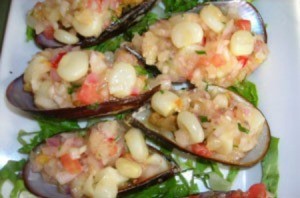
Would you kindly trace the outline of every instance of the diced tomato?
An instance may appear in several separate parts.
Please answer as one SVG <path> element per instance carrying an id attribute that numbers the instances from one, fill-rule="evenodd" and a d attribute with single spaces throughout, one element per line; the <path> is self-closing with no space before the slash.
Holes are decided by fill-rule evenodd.
<path id="1" fill-rule="evenodd" d="M 65 170 L 72 174 L 77 174 L 81 172 L 83 168 L 78 159 L 72 159 L 70 155 L 68 154 L 64 154 L 64 155 L 60 157 L 60 160 Z"/>
<path id="2" fill-rule="evenodd" d="M 43 32 L 43 33 L 47 39 L 51 40 L 54 39 L 54 28 L 52 26 L 48 26 Z"/>
<path id="3" fill-rule="evenodd" d="M 261 183 L 257 183 L 259 184 L 255 184 L 250 187 L 248 191 L 248 195 L 247 198 L 267 198 L 267 191 L 265 185 Z"/>
<path id="4" fill-rule="evenodd" d="M 248 61 L 248 57 L 246 56 L 238 56 L 237 59 L 242 65 L 243 68 L 247 63 Z"/>
<path id="5" fill-rule="evenodd" d="M 92 73 L 88 75 L 83 84 L 80 88 L 77 93 L 77 99 L 80 103 L 84 105 L 88 105 L 92 104 L 99 103 L 108 99 L 108 90 L 105 90 L 108 88 L 101 88 L 101 85 L 100 78 L 95 74 Z"/>
<path id="6" fill-rule="evenodd" d="M 137 96 L 141 93 L 140 92 L 138 88 L 133 88 L 132 93 L 131 91 L 131 96 Z"/>
<path id="7" fill-rule="evenodd" d="M 227 63 L 226 62 L 226 61 L 224 57 L 220 54 L 214 54 L 212 58 L 211 57 L 211 62 L 214 66 L 219 67 Z"/>
<path id="8" fill-rule="evenodd" d="M 251 31 L 251 22 L 248 20 L 243 19 L 239 19 L 235 21 L 235 26 L 240 30 L 244 30 Z"/>
<path id="9" fill-rule="evenodd" d="M 206 144 L 200 143 L 196 144 L 194 144 L 191 146 L 192 152 L 200 156 L 208 157 L 212 155 L 212 152 L 208 150 L 208 148 L 204 145 Z"/>
<path id="10" fill-rule="evenodd" d="M 62 58 L 67 52 L 62 52 L 58 54 L 53 58 L 51 59 L 51 63 L 53 68 L 57 68 L 59 63 L 60 62 Z"/>

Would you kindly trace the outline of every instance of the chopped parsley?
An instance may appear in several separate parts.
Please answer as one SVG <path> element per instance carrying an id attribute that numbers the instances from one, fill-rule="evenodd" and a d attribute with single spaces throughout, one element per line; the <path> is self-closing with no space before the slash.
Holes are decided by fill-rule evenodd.
<path id="1" fill-rule="evenodd" d="M 35 30 L 29 26 L 27 26 L 26 31 L 26 41 L 28 42 L 32 40 L 34 40 Z"/>
<path id="2" fill-rule="evenodd" d="M 208 120 L 207 116 L 199 116 L 200 120 L 202 123 L 207 122 L 209 122 L 209 118 Z"/>
<path id="3" fill-rule="evenodd" d="M 202 50 L 196 50 L 195 52 L 199 55 L 206 55 L 206 51 Z"/>
<path id="4" fill-rule="evenodd" d="M 164 90 L 160 90 L 160 93 L 163 94 L 164 94 Z"/>
<path id="5" fill-rule="evenodd" d="M 249 134 L 250 131 L 248 131 L 250 130 L 244 127 L 239 123 L 238 124 L 238 129 L 242 132 L 248 134 Z"/>

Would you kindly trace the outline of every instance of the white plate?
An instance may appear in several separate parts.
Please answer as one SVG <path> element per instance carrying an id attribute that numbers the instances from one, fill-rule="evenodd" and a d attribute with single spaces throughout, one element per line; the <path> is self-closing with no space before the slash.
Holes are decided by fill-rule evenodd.
<path id="1" fill-rule="evenodd" d="M 256 6 L 261 13 L 267 25 L 269 46 L 271 52 L 267 61 L 249 78 L 256 83 L 259 93 L 259 106 L 267 118 L 274 136 L 280 137 L 279 154 L 279 166 L 280 172 L 279 193 L 279 197 L 288 197 L 292 198 L 300 196 L 300 192 L 297 188 L 300 182 L 300 172 L 298 168 L 300 164 L 300 156 L 298 153 L 298 148 L 300 137 L 300 118 L 299 114 L 300 110 L 300 28 L 300 0 L 255 0 Z M 17 151 L 20 146 L 16 139 L 18 131 L 22 129 L 29 131 L 37 128 L 37 124 L 17 111 L 8 104 L 5 98 L 5 91 L 8 84 L 14 79 L 23 73 L 27 63 L 38 50 L 32 42 L 28 43 L 25 42 L 26 38 L 25 34 L 26 28 L 25 18 L 26 12 L 34 5 L 35 1 L 27 1 L 13 0 L 11 6 L 0 63 L 0 135 L 1 139 L 0 150 L 0 168 L 9 160 L 12 159 L 16 160 L 22 157 Z M 260 181 L 261 175 L 261 169 L 259 164 L 255 167 L 241 171 L 233 187 L 245 190 L 252 184 Z M 4 189 L 6 196 L 9 189 Z"/>

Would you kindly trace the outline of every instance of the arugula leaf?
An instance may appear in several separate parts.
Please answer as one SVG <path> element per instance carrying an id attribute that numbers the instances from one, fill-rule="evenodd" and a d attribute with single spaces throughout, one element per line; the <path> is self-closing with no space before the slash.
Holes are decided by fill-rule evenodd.
<path id="1" fill-rule="evenodd" d="M 256 86 L 255 84 L 249 81 L 245 80 L 235 85 L 229 87 L 228 89 L 242 96 L 243 97 L 251 103 L 256 107 L 257 107 L 258 101 L 258 96 Z"/>
<path id="2" fill-rule="evenodd" d="M 232 183 L 234 181 L 238 174 L 240 169 L 239 168 L 234 166 L 230 166 L 230 169 L 227 175 L 226 180 Z"/>
<path id="3" fill-rule="evenodd" d="M 119 48 L 122 42 L 124 42 L 124 38 L 123 35 L 119 35 L 119 36 L 112 38 L 104 42 L 89 48 L 89 49 L 101 52 L 111 51 L 113 52 Z"/>
<path id="4" fill-rule="evenodd" d="M 269 192 L 270 192 L 275 195 L 276 198 L 277 196 L 277 191 L 279 179 L 278 162 L 278 150 L 279 138 L 273 137 L 272 136 L 270 146 L 268 151 L 262 162 L 262 169 L 263 173 L 262 178 L 262 184 L 263 182 L 266 186 Z"/>
<path id="5" fill-rule="evenodd" d="M 203 0 L 199 1 L 200 0 L 163 0 L 163 3 L 165 7 L 165 11 L 168 13 L 173 13 L 186 11 L 193 8 L 194 7 L 200 2 L 204 2 Z"/>
<path id="6" fill-rule="evenodd" d="M 32 40 L 34 40 L 35 32 L 35 30 L 29 26 L 27 26 L 26 31 L 26 42 L 28 42 Z"/>
<path id="7" fill-rule="evenodd" d="M 129 41 L 130 40 L 132 39 L 135 33 L 141 34 L 147 31 L 150 25 L 154 24 L 158 19 L 158 16 L 154 13 L 150 13 L 152 12 L 148 13 L 136 24 L 127 30 L 124 35 L 125 40 Z"/>
<path id="8" fill-rule="evenodd" d="M 187 173 L 191 173 L 193 171 L 185 171 L 187 172 L 180 173 L 164 182 L 149 187 L 143 190 L 141 190 L 133 194 L 126 196 L 126 198 L 142 198 L 149 197 L 150 194 L 152 198 L 163 198 L 168 197 L 177 198 L 184 197 L 196 191 L 198 191 L 198 189 L 195 190 L 195 184 L 193 179 L 189 180 L 189 181 L 185 178 L 185 174 Z"/>
<path id="9" fill-rule="evenodd" d="M 0 170 L 0 189 L 2 189 L 3 184 L 8 180 L 13 183 L 13 188 L 10 194 L 10 197 L 15 198 L 17 198 L 20 193 L 26 189 L 24 185 L 24 183 L 21 177 L 20 176 L 20 172 L 21 172 L 24 165 L 25 165 L 26 161 L 27 160 L 23 159 L 19 161 L 11 161 L 13 160 L 8 161 L 6 165 Z M 0 198 L 2 198 L 3 197 L 1 193 L 0 194 Z"/>
<path id="10" fill-rule="evenodd" d="M 18 140 L 22 145 L 22 146 L 19 150 L 20 154 L 21 153 L 27 154 L 30 153 L 32 149 L 42 142 L 47 138 L 64 131 L 68 131 L 77 130 L 81 129 L 77 122 L 78 121 L 66 120 L 62 120 L 51 118 L 36 117 L 37 120 L 40 127 L 40 130 L 35 132 L 26 132 L 22 130 L 19 132 L 18 136 Z M 29 142 L 22 138 L 28 136 L 32 137 Z"/>
<path id="11" fill-rule="evenodd" d="M 247 134 L 249 133 L 249 129 L 248 129 L 244 127 L 239 123 L 238 122 L 238 127 L 239 131 L 240 131 Z"/>

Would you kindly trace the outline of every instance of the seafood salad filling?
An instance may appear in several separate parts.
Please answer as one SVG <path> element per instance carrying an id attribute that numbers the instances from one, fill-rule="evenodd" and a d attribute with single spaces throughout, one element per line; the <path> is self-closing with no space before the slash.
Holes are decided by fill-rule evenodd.
<path id="1" fill-rule="evenodd" d="M 144 58 L 147 64 L 156 66 L 164 74 L 170 76 L 172 81 L 179 82 L 188 80 L 199 87 L 204 86 L 203 82 L 220 86 L 227 87 L 243 80 L 250 74 L 267 58 L 268 52 L 267 46 L 262 35 L 257 35 L 251 32 L 251 21 L 246 19 L 240 18 L 233 12 L 223 13 L 219 8 L 211 4 L 203 7 L 199 13 L 188 12 L 173 16 L 168 19 L 159 21 L 150 27 L 149 31 L 141 35 L 137 35 L 133 38 L 132 45 Z"/>
<path id="2" fill-rule="evenodd" d="M 48 39 L 54 39 L 65 44 L 74 44 L 78 42 L 81 37 L 97 37 L 112 23 L 118 20 L 118 18 L 122 15 L 123 11 L 133 7 L 142 2 L 142 0 L 106 0 L 102 1 L 98 0 L 46 0 L 36 4 L 33 9 L 28 12 L 27 19 L 27 24 L 34 29 L 36 34 L 43 34 Z"/>
<path id="3" fill-rule="evenodd" d="M 151 110 L 149 114 L 146 118 L 149 123 L 156 128 L 155 132 L 157 132 L 174 142 L 181 147 L 186 149 L 195 154 L 204 157 L 218 159 L 222 161 L 236 162 L 241 159 L 251 150 L 256 146 L 259 137 L 262 133 L 265 122 L 264 116 L 252 105 L 246 102 L 235 94 L 219 87 L 212 86 L 207 91 L 199 89 L 195 89 L 190 91 L 178 91 L 174 92 L 165 90 L 154 94 L 151 101 Z"/>
<path id="4" fill-rule="evenodd" d="M 151 148 L 147 146 L 143 134 L 139 129 L 133 128 L 127 129 L 122 125 L 116 121 L 110 121 L 99 123 L 90 128 L 86 135 L 80 135 L 80 133 L 62 133 L 46 140 L 46 142 L 37 147 L 30 155 L 30 163 L 32 171 L 40 173 L 45 182 L 57 185 L 61 193 L 70 194 L 74 197 L 101 197 L 105 198 L 116 197 L 119 191 L 131 187 L 169 170 L 171 167 L 166 158 Z"/>
<path id="5" fill-rule="evenodd" d="M 110 52 L 104 53 L 67 47 L 59 49 L 48 49 L 36 54 L 30 62 L 24 74 L 24 87 L 25 91 L 32 92 L 34 96 L 34 101 L 37 107 L 41 109 L 50 109 L 65 108 L 98 104 L 108 101 L 132 96 L 136 96 L 148 90 L 147 81 L 149 77 L 143 70 L 135 57 L 124 50 L 120 49 L 114 54 Z"/>

